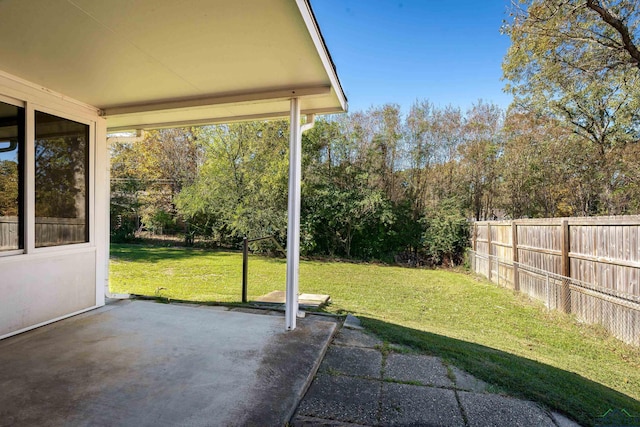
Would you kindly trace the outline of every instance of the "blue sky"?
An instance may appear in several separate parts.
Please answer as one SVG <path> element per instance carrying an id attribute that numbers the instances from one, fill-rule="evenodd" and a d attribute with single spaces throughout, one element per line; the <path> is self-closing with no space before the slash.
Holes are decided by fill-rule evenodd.
<path id="1" fill-rule="evenodd" d="M 480 99 L 507 108 L 512 97 L 502 91 L 504 84 L 501 80 L 501 62 L 510 43 L 508 37 L 500 34 L 500 27 L 506 15 L 507 0 L 311 0 L 311 4 L 349 100 L 350 111 L 357 111 L 391 102 L 400 104 L 405 114 L 416 99 L 427 99 L 441 107 L 451 104 L 465 110 Z"/>

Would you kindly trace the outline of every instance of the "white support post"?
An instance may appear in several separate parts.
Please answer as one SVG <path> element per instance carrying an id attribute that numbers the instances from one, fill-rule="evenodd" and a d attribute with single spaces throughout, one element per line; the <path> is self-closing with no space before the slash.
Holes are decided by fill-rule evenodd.
<path id="1" fill-rule="evenodd" d="M 105 302 L 105 289 L 108 290 L 108 280 L 110 213 L 109 214 L 110 196 L 109 167 L 110 163 L 105 119 L 100 118 L 95 122 L 93 144 L 90 151 L 94 157 L 93 170 L 93 197 L 94 205 L 91 217 L 93 230 L 92 241 L 96 248 L 96 306 L 103 306 Z"/>
<path id="2" fill-rule="evenodd" d="M 24 207 L 23 214 L 25 215 L 24 224 L 24 252 L 28 254 L 33 252 L 35 248 L 35 166 L 35 111 L 33 102 L 25 102 L 25 153 L 24 158 L 25 162 L 24 173 L 25 177 L 24 198 Z"/>
<path id="3" fill-rule="evenodd" d="M 296 329 L 296 320 L 298 312 L 298 292 L 299 286 L 298 282 L 299 262 L 300 226 L 301 182 L 301 158 L 302 154 L 301 143 L 302 130 L 300 123 L 300 106 L 298 98 L 292 98 L 290 105 L 290 137 L 288 214 L 287 245 L 286 301 L 285 308 L 286 330 L 290 331 Z"/>
<path id="4" fill-rule="evenodd" d="M 97 124 L 97 130 L 96 145 L 98 151 L 105 159 L 101 162 L 96 162 L 99 166 L 95 169 L 101 173 L 96 175 L 96 191 L 99 186 L 103 189 L 101 197 L 97 197 L 96 201 L 101 199 L 105 205 L 99 210 L 100 203 L 96 203 L 96 223 L 103 224 L 103 228 L 102 233 L 96 233 L 97 251 L 97 264 L 96 269 L 99 282 L 97 288 L 97 305 L 104 305 L 105 298 L 114 299 L 130 299 L 130 294 L 115 294 L 110 292 L 109 285 L 109 269 L 110 263 L 109 259 L 110 247 L 110 207 L 111 193 L 110 176 L 111 176 L 109 152 L 110 152 L 110 143 L 107 131 L 105 119 L 100 119 Z M 138 132 L 136 138 L 140 138 L 142 133 Z M 98 220 L 98 214 L 103 215 L 102 219 Z M 134 142 L 140 141 L 134 138 Z"/>

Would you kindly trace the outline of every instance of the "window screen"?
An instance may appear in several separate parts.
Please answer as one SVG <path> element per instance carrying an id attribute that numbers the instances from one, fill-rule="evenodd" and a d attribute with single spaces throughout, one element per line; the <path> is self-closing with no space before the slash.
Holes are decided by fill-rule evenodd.
<path id="1" fill-rule="evenodd" d="M 35 111 L 35 240 L 36 247 L 52 246 L 88 242 L 88 231 L 89 126 L 42 112 Z"/>

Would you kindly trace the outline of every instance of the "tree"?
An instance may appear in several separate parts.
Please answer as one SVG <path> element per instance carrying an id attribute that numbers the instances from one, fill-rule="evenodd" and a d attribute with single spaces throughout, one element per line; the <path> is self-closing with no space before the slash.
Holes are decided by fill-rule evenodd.
<path id="1" fill-rule="evenodd" d="M 147 229 L 171 232 L 185 231 L 178 217 L 175 200 L 183 187 L 192 183 L 202 162 L 203 150 L 199 137 L 200 130 L 196 128 L 173 128 L 147 131 L 142 141 L 115 143 L 111 144 L 111 162 L 112 224 L 121 227 L 128 217 L 140 218 Z M 134 231 L 128 225 L 125 229 L 125 234 L 129 235 Z M 136 224 L 138 219 L 132 219 Z"/>
<path id="2" fill-rule="evenodd" d="M 405 120 L 405 141 L 407 148 L 409 167 L 405 174 L 407 185 L 406 193 L 412 203 L 415 217 L 420 217 L 428 203 L 428 194 L 431 187 L 431 169 L 435 161 L 437 141 L 434 137 L 433 132 L 436 125 L 435 120 L 436 108 L 428 101 L 420 102 L 416 101 L 412 106 Z"/>
<path id="3" fill-rule="evenodd" d="M 302 204 L 302 247 L 305 252 L 361 258 L 380 258 L 395 250 L 395 243 L 388 247 L 394 221 L 393 207 L 386 191 L 391 180 L 391 167 L 386 161 L 392 149 L 378 150 L 384 143 L 382 135 L 376 140 L 371 135 L 372 110 L 370 115 L 359 114 L 343 117 L 337 120 L 319 120 L 313 129 L 303 135 L 303 151 L 306 159 L 303 173 Z M 389 131 L 383 123 L 377 132 Z M 384 110 L 376 110 L 376 115 Z"/>
<path id="4" fill-rule="evenodd" d="M 571 133 L 556 120 L 550 117 L 510 108 L 507 114 L 502 132 L 504 143 L 504 151 L 499 160 L 501 175 L 500 191 L 503 195 L 501 206 L 511 218 L 569 216 L 582 212 L 583 203 L 574 203 L 573 195 L 580 193 L 576 188 L 576 180 L 583 179 L 583 188 L 585 183 L 582 170 L 591 172 L 592 168 L 582 157 L 584 142 Z"/>
<path id="5" fill-rule="evenodd" d="M 398 185 L 395 173 L 404 166 L 401 162 L 402 153 L 401 140 L 402 136 L 400 106 L 396 104 L 387 104 L 379 108 L 373 108 L 368 113 L 372 129 L 372 139 L 367 156 L 370 160 L 370 170 L 374 179 L 378 179 L 377 185 L 391 201 L 398 202 L 402 197 L 402 192 Z"/>
<path id="6" fill-rule="evenodd" d="M 286 237 L 287 192 L 288 172 L 288 123 L 283 121 L 241 123 L 217 126 L 208 126 L 201 129 L 199 135 L 205 147 L 205 160 L 193 183 L 185 187 L 176 200 L 178 211 L 187 218 L 200 234 L 214 237 L 219 243 L 232 244 L 238 242 L 244 235 L 253 238 L 274 235 L 283 243 Z"/>
<path id="7" fill-rule="evenodd" d="M 76 134 L 36 137 L 35 146 L 35 153 L 36 217 L 75 218 L 86 218 L 86 188 L 88 165 L 88 142 L 81 130 Z"/>
<path id="8" fill-rule="evenodd" d="M 513 44 L 508 55 L 514 58 L 526 56 L 539 59 L 539 53 L 544 52 L 550 62 L 560 63 L 565 67 L 580 73 L 640 73 L 640 52 L 638 48 L 640 37 L 640 6 L 635 0 L 521 0 L 512 2 L 511 21 L 503 27 L 503 31 L 511 36 Z"/>
<path id="9" fill-rule="evenodd" d="M 18 162 L 11 160 L 0 160 L 0 216 L 18 216 L 18 211 L 19 185 Z"/>
<path id="10" fill-rule="evenodd" d="M 460 154 L 460 148 L 464 142 L 465 136 L 465 117 L 460 108 L 449 105 L 442 110 L 435 111 L 434 118 L 434 131 L 435 137 L 438 142 L 436 146 L 436 164 L 440 166 L 435 174 L 436 181 L 439 183 L 437 197 L 440 199 L 447 199 L 460 194 L 460 186 L 456 174 L 459 168 Z"/>
<path id="11" fill-rule="evenodd" d="M 460 150 L 465 138 L 464 116 L 459 108 L 448 106 L 444 108 L 439 108 L 425 100 L 414 103 L 405 119 L 404 132 L 405 157 L 404 164 L 409 166 L 404 172 L 406 191 L 406 195 L 411 201 L 417 214 L 422 215 L 426 209 L 430 209 L 441 200 L 460 196 L 462 187 L 455 173 L 459 172 Z"/>
<path id="12" fill-rule="evenodd" d="M 471 208 L 472 214 L 476 220 L 489 219 L 493 214 L 497 192 L 498 172 L 496 163 L 501 151 L 500 130 L 502 123 L 502 110 L 494 104 L 489 104 L 478 101 L 467 113 L 464 128 L 465 141 L 460 147 L 463 179 L 466 185 L 467 191 L 468 204 Z"/>
<path id="13" fill-rule="evenodd" d="M 602 55 L 610 67 L 621 65 L 634 66 L 640 70 L 640 51 L 637 44 L 637 37 L 638 15 L 639 7 L 637 2 L 633 1 L 630 2 L 626 1 L 610 2 L 606 0 L 586 0 L 586 7 L 596 12 L 605 23 L 617 32 L 618 36 L 616 38 L 608 37 L 604 38 L 601 34 L 590 31 L 581 34 L 586 40 L 590 40 L 594 45 L 598 46 L 603 50 Z"/>
<path id="14" fill-rule="evenodd" d="M 464 257 L 465 251 L 469 241 L 470 227 L 468 222 L 458 201 L 454 199 L 445 199 L 439 204 L 437 208 L 427 213 L 424 221 L 426 225 L 423 236 L 425 244 L 425 251 L 431 264 L 438 265 L 454 266 L 461 263 Z"/>
<path id="15" fill-rule="evenodd" d="M 615 203 L 615 193 L 620 191 L 626 179 L 620 179 L 625 173 L 620 161 L 613 153 L 623 151 L 625 145 L 637 143 L 640 138 L 640 77 L 636 45 L 640 36 L 639 17 L 640 10 L 637 2 L 629 0 L 606 1 L 602 0 L 531 0 L 526 8 L 514 7 L 512 21 L 503 28 L 513 41 L 503 63 L 504 77 L 510 82 L 506 88 L 516 96 L 516 102 L 520 107 L 560 119 L 576 134 L 593 146 L 593 162 L 600 176 L 598 193 L 602 194 L 593 213 L 622 213 Z"/>

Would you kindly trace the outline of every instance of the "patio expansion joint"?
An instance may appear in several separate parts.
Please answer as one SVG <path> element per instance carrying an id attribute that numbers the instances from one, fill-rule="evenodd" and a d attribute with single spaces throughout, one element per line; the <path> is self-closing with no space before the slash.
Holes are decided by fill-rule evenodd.
<path id="1" fill-rule="evenodd" d="M 463 406 L 462 405 L 459 394 L 459 391 L 456 389 L 454 392 L 457 404 L 464 422 L 465 426 L 469 427 L 469 420 L 465 410 Z"/>
<path id="2" fill-rule="evenodd" d="M 341 372 L 332 369 L 328 371 L 322 371 L 318 370 L 314 376 L 314 378 L 319 375 L 323 375 L 335 377 L 341 377 L 359 379 L 390 384 L 398 384 L 426 388 L 449 390 L 456 392 L 462 391 L 477 394 L 486 394 L 489 392 L 480 392 L 458 387 L 459 386 L 450 386 L 434 384 L 429 384 L 419 383 L 412 381 L 406 381 L 389 378 L 379 378 L 363 375 L 357 375 Z M 488 393 L 491 394 L 503 395 L 498 393 Z"/>
<path id="3" fill-rule="evenodd" d="M 381 351 L 382 350 L 378 347 L 362 347 L 350 345 L 349 344 L 337 343 L 333 343 L 330 345 L 335 347 L 350 348 L 367 348 L 369 349 Z"/>
<path id="4" fill-rule="evenodd" d="M 381 424 L 383 420 L 383 388 L 388 352 L 378 349 L 382 355 L 380 371 L 380 379 L 378 399 L 378 407 L 376 417 L 377 423 Z"/>

